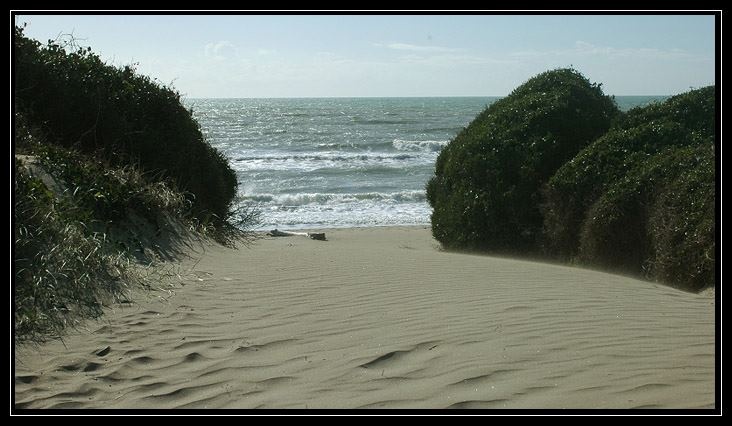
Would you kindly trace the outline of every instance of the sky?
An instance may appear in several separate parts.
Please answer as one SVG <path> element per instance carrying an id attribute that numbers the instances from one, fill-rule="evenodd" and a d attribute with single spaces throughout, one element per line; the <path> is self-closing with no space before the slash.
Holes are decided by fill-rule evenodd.
<path id="1" fill-rule="evenodd" d="M 135 63 L 137 71 L 172 86 L 185 97 L 194 98 L 479 96 L 504 96 L 531 77 L 549 69 L 572 66 L 594 83 L 602 83 L 604 92 L 611 95 L 672 95 L 715 83 L 715 23 L 713 15 L 303 15 L 45 15 L 16 14 L 17 24 L 26 23 L 25 35 L 43 42 L 71 33 L 79 45 L 88 46 L 109 63 L 120 66 Z"/>

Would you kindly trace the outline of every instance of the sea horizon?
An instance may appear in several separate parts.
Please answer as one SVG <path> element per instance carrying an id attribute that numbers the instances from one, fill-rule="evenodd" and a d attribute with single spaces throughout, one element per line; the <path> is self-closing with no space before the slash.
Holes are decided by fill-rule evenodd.
<path id="1" fill-rule="evenodd" d="M 284 100 L 291 99 L 382 99 L 421 99 L 444 98 L 503 98 L 509 95 L 437 95 L 433 96 L 282 96 L 260 97 L 199 97 L 183 96 L 185 99 L 194 100 L 259 100 L 280 99 Z M 666 98 L 678 95 L 676 94 L 652 94 L 630 95 L 619 95 L 609 94 L 607 95 L 616 98 L 621 97 L 626 98 L 630 97 L 657 98 Z"/>

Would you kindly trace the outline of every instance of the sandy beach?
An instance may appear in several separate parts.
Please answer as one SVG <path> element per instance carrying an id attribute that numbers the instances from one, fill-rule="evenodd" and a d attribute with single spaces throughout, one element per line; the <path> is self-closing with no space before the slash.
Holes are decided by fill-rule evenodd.
<path id="1" fill-rule="evenodd" d="M 235 250 L 209 245 L 180 264 L 180 278 L 166 285 L 167 291 L 134 292 L 131 304 L 113 305 L 101 320 L 88 322 L 59 341 L 15 347 L 15 399 L 17 408 L 515 408 L 714 408 L 715 399 L 715 301 L 711 294 L 694 295 L 657 284 L 590 270 L 518 260 L 443 252 L 426 227 L 326 229 L 327 242 L 300 237 L 261 238 L 252 247 Z"/>

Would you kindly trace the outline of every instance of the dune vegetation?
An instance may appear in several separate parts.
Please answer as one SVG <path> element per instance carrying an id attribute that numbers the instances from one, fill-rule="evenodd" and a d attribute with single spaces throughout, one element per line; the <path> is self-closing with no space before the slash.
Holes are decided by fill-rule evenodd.
<path id="1" fill-rule="evenodd" d="M 15 172 L 14 193 L 14 306 L 16 338 L 22 339 L 58 335 L 68 325 L 82 318 L 98 316 L 106 303 L 123 297 L 130 285 L 146 284 L 139 266 L 176 257 L 175 246 L 193 238 L 208 238 L 234 246 L 257 221 L 257 211 L 251 208 L 233 209 L 238 179 L 223 155 L 208 144 L 190 110 L 183 107 L 179 92 L 137 72 L 130 66 L 117 67 L 105 63 L 89 48 L 78 48 L 73 41 L 40 43 L 24 36 L 22 27 L 15 26 L 13 41 L 13 72 Z"/>
<path id="2" fill-rule="evenodd" d="M 611 129 L 559 169 L 546 186 L 543 210 L 546 251 L 561 258 L 642 275 L 647 278 L 698 291 L 714 282 L 715 234 L 715 87 L 706 87 L 672 97 L 664 102 L 630 110 Z"/>
<path id="3" fill-rule="evenodd" d="M 436 161 L 435 175 L 427 185 L 427 197 L 434 210 L 432 217 L 433 235 L 447 248 L 473 249 L 512 252 L 529 252 L 537 250 L 541 235 L 542 223 L 540 189 L 562 165 L 595 139 L 607 131 L 619 111 L 611 98 L 603 94 L 599 85 L 594 85 L 575 70 L 563 69 L 543 73 L 531 79 L 513 91 L 510 95 L 495 102 L 482 112 L 446 146 Z"/>
<path id="4" fill-rule="evenodd" d="M 437 160 L 435 174 L 427 187 L 428 200 L 434 209 L 432 220 L 433 236 L 447 248 L 540 256 L 637 275 L 695 292 L 714 284 L 715 232 L 715 87 L 702 88 L 623 113 L 618 110 L 610 97 L 603 95 L 600 84 L 593 84 L 573 69 L 559 69 L 539 74 L 481 113 L 447 145 Z"/>

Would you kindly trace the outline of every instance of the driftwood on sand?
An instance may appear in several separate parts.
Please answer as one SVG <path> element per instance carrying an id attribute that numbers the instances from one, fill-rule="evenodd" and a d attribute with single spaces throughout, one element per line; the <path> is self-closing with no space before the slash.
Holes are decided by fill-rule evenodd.
<path id="1" fill-rule="evenodd" d="M 306 236 L 310 238 L 310 239 L 326 241 L 325 233 L 316 233 L 300 232 L 280 231 L 277 228 L 267 234 L 274 237 L 297 236 Z"/>

